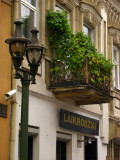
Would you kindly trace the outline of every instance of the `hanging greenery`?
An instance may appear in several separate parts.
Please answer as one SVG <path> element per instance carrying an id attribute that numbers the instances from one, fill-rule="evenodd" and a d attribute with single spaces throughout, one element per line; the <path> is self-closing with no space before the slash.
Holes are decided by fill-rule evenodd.
<path id="1" fill-rule="evenodd" d="M 81 79 L 82 73 L 81 71 L 87 56 L 89 60 L 89 69 L 91 73 L 90 78 L 93 83 L 103 83 L 105 79 L 107 79 L 112 73 L 113 64 L 110 61 L 110 59 L 106 60 L 103 54 L 99 54 L 96 49 L 90 38 L 82 32 L 77 32 L 76 34 L 72 34 L 71 28 L 67 18 L 67 15 L 65 11 L 60 11 L 52 12 L 50 9 L 47 14 L 47 22 L 49 33 L 49 39 L 51 48 L 56 52 L 55 58 L 54 58 L 53 62 L 58 62 L 67 67 L 63 67 L 68 71 L 66 72 L 70 71 L 78 74 L 78 72 Z M 52 67 L 51 72 L 59 72 L 60 68 L 60 65 L 53 68 Z"/>

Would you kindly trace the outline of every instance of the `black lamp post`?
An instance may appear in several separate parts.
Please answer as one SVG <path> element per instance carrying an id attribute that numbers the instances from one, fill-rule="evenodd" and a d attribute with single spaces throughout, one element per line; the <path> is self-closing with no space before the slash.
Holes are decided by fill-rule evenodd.
<path id="1" fill-rule="evenodd" d="M 29 89 L 30 81 L 32 84 L 36 84 L 35 76 L 37 73 L 43 53 L 43 51 L 46 51 L 46 48 L 42 46 L 40 46 L 38 40 L 37 35 L 39 31 L 35 28 L 32 29 L 32 36 L 31 41 L 23 36 L 21 28 L 22 23 L 22 19 L 18 19 L 14 22 L 16 25 L 16 27 L 15 32 L 12 38 L 6 39 L 5 42 L 9 44 L 9 50 L 12 57 L 13 62 L 15 70 L 15 78 L 17 79 L 21 79 L 22 87 L 22 97 L 21 116 L 21 127 L 20 146 L 20 160 L 27 160 L 28 152 L 28 118 L 29 100 Z M 21 65 L 24 58 L 24 56 L 25 54 L 30 67 L 30 71 L 21 68 Z"/>

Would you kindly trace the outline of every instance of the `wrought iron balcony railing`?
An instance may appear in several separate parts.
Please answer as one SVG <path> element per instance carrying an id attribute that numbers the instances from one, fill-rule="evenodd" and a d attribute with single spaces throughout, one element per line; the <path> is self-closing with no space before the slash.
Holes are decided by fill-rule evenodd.
<path id="1" fill-rule="evenodd" d="M 102 72 L 100 76 L 98 77 L 102 77 L 102 81 L 101 82 L 97 82 L 96 77 L 96 75 L 91 72 L 90 69 L 88 61 L 88 58 L 87 58 L 80 71 L 79 67 L 78 70 L 68 70 L 68 67 L 70 66 L 65 66 L 65 65 L 64 61 L 57 61 L 52 64 L 51 67 L 53 69 L 51 73 L 50 89 L 51 88 L 62 88 L 62 87 L 66 88 L 73 87 L 86 86 L 94 88 L 101 91 L 102 92 L 109 95 L 110 93 L 110 76 L 108 77 L 103 78 L 102 76 Z M 58 70 L 56 71 L 54 70 L 57 66 Z M 94 82 L 92 81 L 94 78 Z"/>

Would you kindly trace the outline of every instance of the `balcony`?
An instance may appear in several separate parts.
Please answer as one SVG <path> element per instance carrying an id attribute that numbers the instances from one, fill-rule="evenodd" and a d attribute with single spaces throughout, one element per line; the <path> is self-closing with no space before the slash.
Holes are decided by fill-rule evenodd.
<path id="1" fill-rule="evenodd" d="M 88 35 L 83 32 L 77 32 L 73 35 L 70 24 L 68 22 L 66 12 L 62 12 L 56 11 L 57 12 L 48 11 L 47 18 L 47 22 L 49 34 L 49 38 L 50 46 L 54 51 L 55 55 L 50 56 L 56 58 L 52 61 L 51 72 L 51 79 L 49 89 L 54 93 L 56 97 L 63 100 L 65 99 L 70 100 L 70 99 L 74 100 L 77 105 L 92 104 L 109 103 L 112 98 L 110 95 L 110 80 L 111 72 L 113 65 L 109 59 L 108 60 L 101 54 L 97 50 Z"/>
<path id="2" fill-rule="evenodd" d="M 96 74 L 92 73 L 92 72 L 90 69 L 89 62 L 89 58 L 86 58 L 85 62 L 84 62 L 81 70 L 78 69 L 77 71 L 73 70 L 68 70 L 68 67 L 70 66 L 66 66 L 64 61 L 58 61 L 54 62 L 51 66 L 52 73 L 51 74 L 51 79 L 49 89 L 53 92 L 56 97 L 57 98 L 62 100 L 66 99 L 68 100 L 70 99 L 75 101 L 76 105 L 83 105 L 94 104 L 109 103 L 112 98 L 112 96 L 110 96 L 110 76 L 105 77 L 102 81 L 98 82 L 97 82 L 96 78 L 97 80 Z M 102 77 L 102 71 L 100 76 L 99 74 L 99 78 Z M 58 71 L 53 70 L 58 67 Z"/>

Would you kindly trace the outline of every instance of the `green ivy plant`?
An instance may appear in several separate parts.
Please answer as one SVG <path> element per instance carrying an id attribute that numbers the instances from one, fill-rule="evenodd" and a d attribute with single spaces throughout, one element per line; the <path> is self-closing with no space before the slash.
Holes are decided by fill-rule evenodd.
<path id="1" fill-rule="evenodd" d="M 112 73 L 113 64 L 111 63 L 110 59 L 106 60 L 102 53 L 100 55 L 89 37 L 82 32 L 78 32 L 75 34 L 73 34 L 69 23 L 67 17 L 67 13 L 64 11 L 59 11 L 53 12 L 50 10 L 48 10 L 47 17 L 47 24 L 49 32 L 49 38 L 50 46 L 56 53 L 55 57 L 53 61 L 54 62 L 58 62 L 65 66 L 67 66 L 66 69 L 68 73 L 68 71 L 75 72 L 73 73 L 79 75 L 79 78 L 83 77 L 82 76 L 82 72 L 81 72 L 86 59 L 88 56 L 89 62 L 89 69 L 91 74 L 90 75 L 90 80 L 94 83 L 103 83 Z M 51 69 L 51 72 L 59 72 L 60 68 L 60 66 L 56 66 L 55 68 Z"/>

